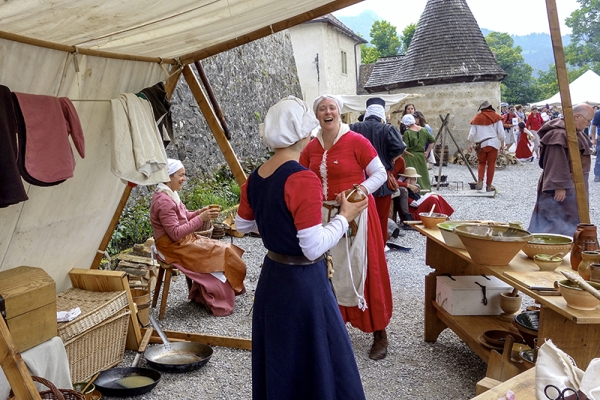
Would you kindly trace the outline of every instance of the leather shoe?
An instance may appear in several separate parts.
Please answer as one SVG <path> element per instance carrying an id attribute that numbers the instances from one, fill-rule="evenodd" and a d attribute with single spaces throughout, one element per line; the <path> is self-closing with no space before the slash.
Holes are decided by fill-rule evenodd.
<path id="1" fill-rule="evenodd" d="M 388 344 L 387 335 L 385 329 L 384 330 L 376 331 L 374 333 L 374 341 L 369 353 L 369 358 L 376 360 L 380 360 L 386 357 Z"/>

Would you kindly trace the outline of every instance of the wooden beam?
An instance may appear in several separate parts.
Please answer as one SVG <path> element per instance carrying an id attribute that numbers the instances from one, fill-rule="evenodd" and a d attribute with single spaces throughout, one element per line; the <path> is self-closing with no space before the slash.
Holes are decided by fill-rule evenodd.
<path id="1" fill-rule="evenodd" d="M 90 267 L 90 269 L 98 269 L 105 251 L 109 244 L 115 229 L 121 216 L 132 190 L 132 186 L 126 185 L 120 200 L 102 240 L 98 248 L 98 250 Z M 181 71 L 177 71 L 165 82 L 165 89 L 167 93 L 169 100 L 172 96 L 176 87 L 178 80 L 181 74 Z"/>
<path id="2" fill-rule="evenodd" d="M 246 182 L 247 177 L 236 156 L 217 118 L 213 109 L 210 105 L 201 87 L 197 78 L 191 69 L 190 65 L 186 65 L 183 69 L 183 74 L 199 106 L 201 111 L 205 118 L 224 156 L 226 161 L 231 169 L 238 184 L 241 186 Z"/>
<path id="3" fill-rule="evenodd" d="M 140 56 L 103 51 L 66 45 L 20 35 L 4 31 L 0 31 L 0 38 L 25 44 L 71 53 L 77 52 L 79 54 L 98 57 L 131 61 L 150 62 L 156 63 L 177 64 L 177 62 L 173 59 L 167 58 Z"/>
<path id="4" fill-rule="evenodd" d="M 222 336 L 208 335 L 193 333 L 166 330 L 164 332 L 169 341 L 178 342 L 185 341 L 205 344 L 211 346 L 217 346 L 233 348 L 247 350 L 251 350 L 251 346 L 252 342 L 251 339 Z M 150 341 L 152 343 L 163 343 L 156 331 L 153 331 Z"/>
<path id="5" fill-rule="evenodd" d="M 180 57 L 182 64 L 190 64 L 194 62 L 231 49 L 258 39 L 262 38 L 291 27 L 324 15 L 341 9 L 360 2 L 363 0 L 336 0 L 315 9 L 279 22 L 270 25 L 240 36 L 222 43 L 217 44 L 185 55 Z"/>
<path id="6" fill-rule="evenodd" d="M 579 217 L 581 223 L 590 223 L 589 206 L 585 184 L 583 176 L 581 160 L 570 94 L 568 77 L 562 42 L 556 4 L 556 0 L 546 0 L 546 4 L 555 61 L 557 75 L 564 119 L 567 133 L 567 141 L 572 173 L 575 189 Z"/>
<path id="7" fill-rule="evenodd" d="M 23 359 L 16 346 L 4 319 L 0 316 L 0 365 L 17 399 L 22 400 L 36 400 L 41 398 L 36 388 Z"/>

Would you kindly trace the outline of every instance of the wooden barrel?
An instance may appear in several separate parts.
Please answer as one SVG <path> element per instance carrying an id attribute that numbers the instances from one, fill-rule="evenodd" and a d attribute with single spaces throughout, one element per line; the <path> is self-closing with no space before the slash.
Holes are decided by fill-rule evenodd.
<path id="1" fill-rule="evenodd" d="M 146 326 L 150 324 L 149 316 L 150 308 L 150 295 L 148 290 L 142 289 L 131 289 L 131 293 L 133 300 L 137 307 L 138 313 L 138 321 L 142 326 Z"/>
<path id="2" fill-rule="evenodd" d="M 441 144 L 436 144 L 434 150 L 434 156 L 436 161 L 434 165 L 439 166 L 441 150 Z M 448 145 L 444 145 L 443 161 L 442 165 L 447 167 L 448 163 L 449 157 L 449 152 Z"/>

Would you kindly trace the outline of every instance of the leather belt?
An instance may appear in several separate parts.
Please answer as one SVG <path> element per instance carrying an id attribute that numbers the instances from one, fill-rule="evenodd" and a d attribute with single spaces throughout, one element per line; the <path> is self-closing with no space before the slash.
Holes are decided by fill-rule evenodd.
<path id="1" fill-rule="evenodd" d="M 267 257 L 273 261 L 283 264 L 292 265 L 309 265 L 314 264 L 324 259 L 324 255 L 322 255 L 315 260 L 310 260 L 304 256 L 299 256 L 285 255 L 273 252 L 269 250 L 267 253 Z"/>

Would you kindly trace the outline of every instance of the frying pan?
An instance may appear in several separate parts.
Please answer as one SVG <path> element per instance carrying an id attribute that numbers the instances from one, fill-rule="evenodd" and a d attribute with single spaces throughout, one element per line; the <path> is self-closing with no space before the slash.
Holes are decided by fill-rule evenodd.
<path id="1" fill-rule="evenodd" d="M 171 343 L 162 330 L 153 316 L 150 316 L 150 321 L 162 340 L 163 344 L 147 348 L 144 353 L 145 360 L 151 367 L 168 372 L 189 372 L 200 368 L 208 362 L 212 355 L 213 351 L 211 347 L 204 344 L 192 342 L 183 342 Z"/>
<path id="2" fill-rule="evenodd" d="M 119 368 L 112 368 L 101 372 L 98 376 L 94 383 L 97 389 L 103 394 L 108 396 L 123 397 L 129 397 L 143 394 L 152 390 L 158 383 L 161 377 L 160 373 L 154 370 L 147 368 L 141 368 L 137 367 L 141 355 L 148 343 L 153 329 L 148 329 L 145 334 L 135 359 L 131 367 Z M 116 382 L 122 379 L 136 376 L 149 377 L 154 382 L 136 387 L 126 387 Z"/>

